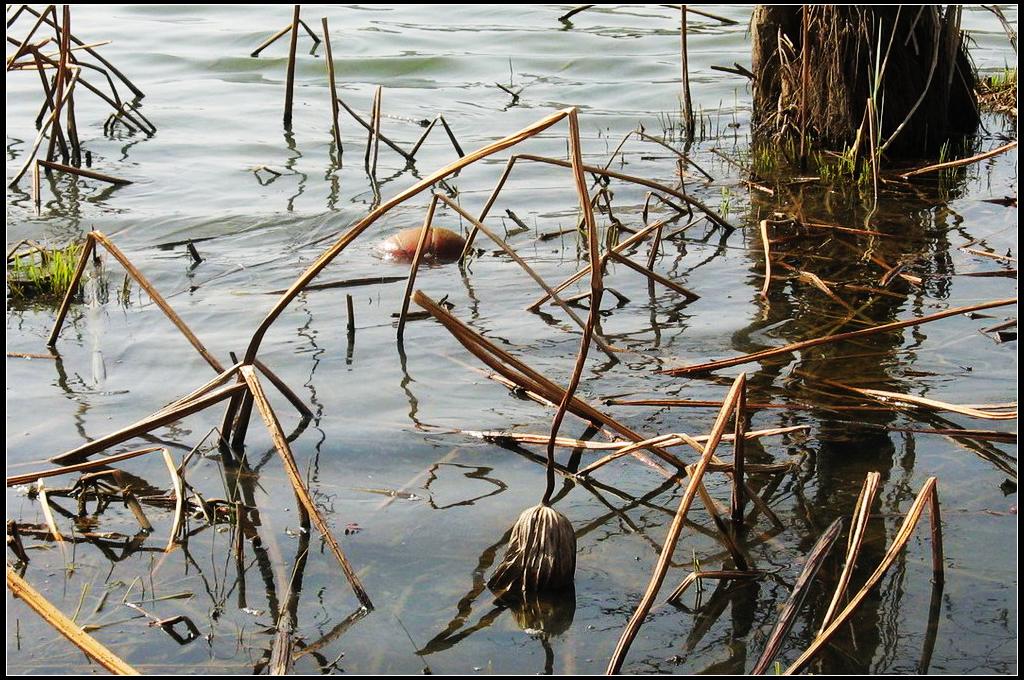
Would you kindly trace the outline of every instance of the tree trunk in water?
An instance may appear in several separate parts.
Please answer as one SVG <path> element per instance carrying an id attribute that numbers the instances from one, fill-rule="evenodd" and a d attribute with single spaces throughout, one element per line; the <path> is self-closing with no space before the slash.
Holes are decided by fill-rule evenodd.
<path id="1" fill-rule="evenodd" d="M 788 139 L 798 144 L 802 134 L 813 147 L 843 152 L 854 146 L 861 131 L 857 152 L 861 157 L 868 155 L 866 110 L 868 99 L 873 98 L 878 144 L 889 159 L 933 156 L 948 139 L 975 131 L 979 121 L 975 95 L 976 76 L 960 31 L 960 9 L 954 6 L 756 6 L 751 20 L 755 137 L 777 141 Z"/>

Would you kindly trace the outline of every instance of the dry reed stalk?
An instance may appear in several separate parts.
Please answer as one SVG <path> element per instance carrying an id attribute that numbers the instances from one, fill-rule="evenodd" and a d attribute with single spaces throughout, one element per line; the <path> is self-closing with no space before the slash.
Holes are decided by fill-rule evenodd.
<path id="1" fill-rule="evenodd" d="M 291 26 L 291 32 L 287 70 L 286 83 L 286 91 L 283 121 L 285 128 L 290 129 L 292 124 L 292 112 L 294 89 L 296 58 L 296 53 L 300 15 L 300 5 L 295 5 L 293 9 L 293 20 Z"/>
<path id="2" fill-rule="evenodd" d="M 31 482 L 43 478 L 91 470 L 160 450 L 163 447 L 150 447 L 112 455 L 103 459 L 57 468 L 11 476 L 6 478 L 6 485 L 10 487 Z"/>
<path id="3" fill-rule="evenodd" d="M 114 481 L 120 489 L 121 499 L 134 516 L 139 525 L 142 532 L 148 534 L 153 531 L 153 527 L 146 516 L 137 498 L 131 490 L 131 483 L 127 481 L 123 473 L 118 470 L 114 470 L 111 474 Z"/>
<path id="4" fill-rule="evenodd" d="M 673 281 L 650 270 L 638 264 L 626 257 L 614 251 L 609 251 L 608 254 L 611 260 L 618 262 L 642 274 L 652 281 L 656 282 L 684 296 L 686 301 L 692 301 L 700 298 L 699 295 L 677 284 Z"/>
<path id="5" fill-rule="evenodd" d="M 292 285 L 270 311 L 254 332 L 246 351 L 243 363 L 252 362 L 268 329 L 287 306 L 309 282 L 358 236 L 389 210 L 430 187 L 438 181 L 479 160 L 499 152 L 539 133 L 566 117 L 570 110 L 562 110 L 548 116 L 522 130 L 475 151 L 440 169 L 375 208 L 365 217 L 354 225 L 312 263 L 309 267 Z"/>
<path id="6" fill-rule="evenodd" d="M 868 521 L 870 517 L 870 510 L 880 484 L 880 474 L 876 472 L 868 472 L 854 510 L 843 569 L 818 633 L 821 634 L 831 621 L 841 601 L 845 596 L 847 588 L 863 542 Z"/>
<path id="7" fill-rule="evenodd" d="M 376 181 L 376 171 L 379 152 L 381 121 L 381 112 L 382 86 L 378 85 L 375 91 L 372 107 L 372 115 L 371 119 L 372 127 L 367 145 L 366 156 L 367 169 L 372 180 Z"/>
<path id="8" fill-rule="evenodd" d="M 585 172 L 600 176 L 624 181 L 644 186 L 669 195 L 692 206 L 702 212 L 713 222 L 719 226 L 731 232 L 736 228 L 703 203 L 686 194 L 654 181 L 591 165 L 583 165 L 582 167 Z M 565 167 L 570 167 L 570 163 L 562 160 L 529 154 L 518 154 L 517 159 L 526 160 Z"/>
<path id="9" fill-rule="evenodd" d="M 1017 262 L 1017 258 L 1007 255 L 1000 255 L 1000 254 L 983 251 L 977 249 L 965 247 L 961 247 L 960 250 L 975 255 L 1008 262 Z"/>
<path id="10" fill-rule="evenodd" d="M 650 233 L 659 229 L 670 220 L 661 220 L 647 226 L 615 246 L 602 256 L 602 266 L 606 266 L 610 253 L 620 253 L 647 237 Z M 552 289 L 554 293 L 558 293 L 590 273 L 590 265 L 588 264 L 561 282 Z M 552 297 L 546 293 L 526 307 L 526 311 L 534 311 Z"/>
<path id="11" fill-rule="evenodd" d="M 218 362 L 154 287 L 120 250 L 101 232 L 93 231 L 87 235 L 87 243 L 83 250 L 82 256 L 60 310 L 57 321 L 50 335 L 48 346 L 54 347 L 66 312 L 65 305 L 69 304 L 71 295 L 76 288 L 89 254 L 95 249 L 89 245 L 91 241 L 103 246 L 113 257 L 119 261 L 129 274 L 143 289 L 210 366 L 219 373 L 225 372 L 223 366 Z"/>
<path id="12" fill-rule="evenodd" d="M 195 413 L 245 390 L 245 385 L 233 384 L 208 393 L 175 409 L 160 411 L 122 429 L 63 453 L 48 459 L 53 462 L 61 464 L 80 462 L 92 454 L 124 441 Z"/>
<path id="13" fill-rule="evenodd" d="M 843 523 L 842 518 L 837 518 L 819 539 L 809 554 L 804 567 L 765 645 L 764 650 L 750 673 L 758 676 L 765 672 L 779 651 L 786 636 L 792 627 L 810 585 L 825 559 L 829 553 L 842 528 Z"/>
<path id="14" fill-rule="evenodd" d="M 478 222 L 483 222 L 487 216 L 509 176 L 516 162 L 516 157 L 513 156 L 508 159 L 502 173 L 497 181 L 488 198 L 477 219 Z M 470 252 L 478 229 L 474 227 L 468 233 L 464 247 L 459 259 L 460 265 L 464 263 Z"/>
<path id="15" fill-rule="evenodd" d="M 335 143 L 336 152 L 340 155 L 342 152 L 342 144 L 339 123 L 339 108 L 337 97 L 334 64 L 333 59 L 332 48 L 330 40 L 327 17 L 322 17 L 322 26 L 324 38 L 325 52 L 327 71 L 331 101 L 332 119 L 332 131 Z"/>
<path id="16" fill-rule="evenodd" d="M 306 488 L 278 420 L 267 399 L 255 370 L 250 366 L 243 365 L 239 370 L 249 389 L 255 404 L 270 434 L 297 497 L 301 505 L 309 515 L 341 567 L 355 595 L 362 605 L 368 609 L 374 608 L 359 579 L 309 494 Z"/>
<path id="17" fill-rule="evenodd" d="M 925 504 L 929 502 L 931 511 L 932 537 L 940 537 L 941 528 L 937 505 L 936 477 L 930 477 L 925 483 L 908 512 L 903 523 L 878 567 L 840 613 L 836 615 L 826 629 L 815 638 L 804 653 L 785 671 L 787 675 L 800 672 L 828 641 L 836 631 L 848 621 L 861 603 L 879 582 L 905 546 L 925 509 Z M 942 547 L 941 538 L 932 542 L 933 568 L 937 582 L 942 580 Z"/>
<path id="18" fill-rule="evenodd" d="M 922 397 L 881 390 L 860 388 L 829 380 L 822 380 L 824 383 L 844 389 L 884 402 L 901 402 L 930 409 L 954 412 L 959 414 L 982 419 L 999 420 L 1016 420 L 1018 411 L 1003 413 L 995 413 L 965 405 L 959 405 Z"/>
<path id="19" fill-rule="evenodd" d="M 79 168 L 59 163 L 41 159 L 37 159 L 36 164 L 45 168 L 101 181 L 120 186 L 133 184 L 133 181 L 115 177 L 94 171 Z M 36 170 L 36 177 L 38 177 L 38 170 Z"/>
<path id="20" fill-rule="evenodd" d="M 174 516 L 165 552 L 172 552 L 184 518 L 184 491 L 181 478 L 169 450 L 163 447 L 162 451 L 163 457 L 171 478 L 172 487 L 174 491 L 175 501 Z"/>
<path id="21" fill-rule="evenodd" d="M 586 333 L 587 325 L 548 285 L 511 247 L 508 243 L 499 237 L 479 220 L 473 217 L 454 201 L 442 194 L 436 192 L 435 199 L 443 201 L 446 205 L 472 224 L 474 230 L 481 231 L 493 241 L 520 266 L 571 319 Z M 623 351 L 611 345 L 595 331 L 592 330 L 593 340 L 604 351 L 609 354 Z M 408 305 L 408 297 L 412 291 L 412 275 L 407 287 L 405 309 Z"/>
<path id="22" fill-rule="evenodd" d="M 442 113 L 438 117 L 444 129 L 456 152 L 461 157 L 466 156 L 462 148 Z"/>
<path id="23" fill-rule="evenodd" d="M 13 596 L 23 601 L 61 634 L 79 648 L 89 657 L 111 672 L 118 675 L 139 675 L 137 671 L 89 635 L 57 609 L 9 567 L 7 567 L 7 586 Z"/>
<path id="24" fill-rule="evenodd" d="M 30 41 L 48 14 L 53 14 L 53 20 L 57 22 L 55 5 L 47 5 L 41 13 L 36 13 L 37 19 L 18 48 L 12 55 L 7 58 L 7 70 L 10 70 L 12 66 L 24 53 Z M 10 27 L 10 22 L 7 26 Z"/>
<path id="25" fill-rule="evenodd" d="M 668 399 L 640 399 L 634 400 L 611 398 L 602 402 L 606 405 L 678 407 L 701 408 L 709 407 L 720 408 L 723 402 L 708 400 Z M 747 402 L 747 408 L 752 410 L 763 409 L 778 409 L 799 411 L 804 410 L 859 411 L 890 411 L 884 407 L 868 406 L 828 405 L 820 405 L 796 403 Z"/>
<path id="26" fill-rule="evenodd" d="M 481 336 L 434 302 L 421 291 L 414 293 L 414 301 L 429 312 L 470 352 L 488 366 L 518 385 L 541 396 L 550 403 L 556 404 L 561 401 L 563 389 L 525 364 Z M 644 437 L 586 403 L 575 396 L 570 402 L 570 411 L 589 422 L 601 424 L 634 441 L 642 441 Z M 635 452 L 634 456 L 666 477 L 674 475 L 640 452 Z M 653 446 L 649 449 L 657 455 L 666 459 L 674 459 L 672 455 Z"/>
<path id="27" fill-rule="evenodd" d="M 734 435 L 734 461 L 730 504 L 731 518 L 734 526 L 741 527 L 744 522 L 744 513 L 745 499 L 744 492 L 746 421 L 747 410 L 746 405 L 746 394 L 744 390 L 738 398 L 735 410 Z"/>
<path id="28" fill-rule="evenodd" d="M 312 411 L 298 396 L 293 390 L 261 361 L 257 359 L 252 363 L 281 393 L 296 409 L 304 418 L 313 418 L 314 415 Z"/>
<path id="29" fill-rule="evenodd" d="M 1016 148 L 1017 144 L 1016 139 L 1004 145 L 990 151 L 975 155 L 968 158 L 951 161 L 927 166 L 899 175 L 900 178 L 907 179 L 910 177 L 946 169 L 967 165 L 996 156 Z"/>
<path id="30" fill-rule="evenodd" d="M 694 136 L 695 124 L 692 105 L 688 72 L 688 63 L 686 5 L 680 5 L 680 54 L 681 76 L 681 89 L 683 112 L 683 120 L 688 140 L 692 141 Z"/>
<path id="31" fill-rule="evenodd" d="M 719 533 L 721 540 L 725 546 L 738 570 L 745 571 L 749 569 L 748 563 L 733 534 L 721 516 L 721 512 L 716 502 L 707 491 L 702 481 L 696 487 L 701 500 Z M 694 466 L 690 464 L 687 468 L 688 475 L 692 475 L 694 471 Z"/>
<path id="32" fill-rule="evenodd" d="M 350 340 L 354 338 L 356 328 L 355 324 L 353 302 L 352 294 L 346 294 L 347 327 L 347 334 Z"/>
<path id="33" fill-rule="evenodd" d="M 46 160 L 53 160 L 55 147 L 59 139 L 62 158 L 66 163 L 69 159 L 69 152 L 60 123 L 60 117 L 64 104 L 70 104 L 71 98 L 71 91 L 64 97 L 64 89 L 69 77 L 67 42 L 67 31 L 61 31 L 59 39 L 59 56 L 54 88 L 55 108 L 53 112 L 55 116 L 54 127 L 55 134 L 51 134 L 46 154 Z M 65 4 L 62 9 L 62 15 L 64 26 L 68 25 L 70 14 L 70 8 Z"/>
<path id="34" fill-rule="evenodd" d="M 567 22 L 570 18 L 576 14 L 586 10 L 595 6 L 596 5 L 590 4 L 585 5 L 580 5 L 575 7 L 569 11 L 562 15 L 557 18 L 561 22 Z"/>
<path id="35" fill-rule="evenodd" d="M 373 127 L 372 122 L 368 122 L 360 116 L 339 97 L 336 99 L 337 103 L 349 113 L 351 117 L 370 133 L 373 134 Z M 397 144 L 386 136 L 378 132 L 378 136 L 381 141 L 398 153 L 409 162 L 413 162 L 415 159 Z"/>
<path id="36" fill-rule="evenodd" d="M 764 572 L 753 570 L 746 570 L 742 571 L 734 570 L 718 570 L 714 571 L 697 571 L 689 573 L 675 590 L 666 598 L 666 602 L 673 603 L 677 602 L 685 591 L 694 583 L 699 580 L 704 578 L 717 580 L 736 579 L 754 579 L 761 578 L 764 574 Z"/>
<path id="37" fill-rule="evenodd" d="M 933 314 L 904 321 L 885 324 L 861 330 L 831 335 L 794 343 L 781 347 L 752 353 L 728 359 L 658 371 L 663 374 L 678 376 L 707 372 L 760 360 L 824 344 L 854 339 L 925 323 L 969 312 L 1016 304 L 1017 298 L 1006 298 L 978 304 L 954 308 Z"/>
<path id="38" fill-rule="evenodd" d="M 53 539 L 59 543 L 63 543 L 64 539 L 56 524 L 50 507 L 46 489 L 41 478 L 36 483 L 36 489 L 42 512 L 47 526 Z"/>
<path id="39" fill-rule="evenodd" d="M 54 126 L 62 107 L 72 92 L 80 74 L 80 67 L 69 68 L 72 74 L 60 97 L 56 98 L 55 105 L 40 130 L 28 154 L 25 161 L 8 186 L 14 187 L 36 159 L 36 154 L 47 132 Z"/>
<path id="40" fill-rule="evenodd" d="M 8 520 L 7 525 L 7 545 L 23 565 L 30 564 L 30 559 L 24 547 L 21 537 L 17 522 L 13 520 Z"/>
<path id="41" fill-rule="evenodd" d="M 70 40 L 84 49 L 87 53 L 98 61 L 121 80 L 133 93 L 139 100 L 146 95 L 138 88 L 120 71 L 110 62 L 84 42 L 79 39 L 68 31 Z M 43 20 L 60 33 L 61 28 L 57 23 L 56 15 L 54 12 L 53 19 L 45 19 Z M 32 14 L 38 17 L 41 14 L 26 4 L 25 8 Z"/>
<path id="42" fill-rule="evenodd" d="M 615 452 L 604 457 L 579 471 L 579 475 L 588 475 L 597 469 L 637 449 L 655 446 L 662 448 L 681 445 L 689 445 L 691 441 L 699 443 L 708 440 L 707 436 L 692 437 L 684 433 L 671 433 L 661 435 L 645 440 L 637 441 L 625 446 L 621 446 Z M 744 439 L 750 440 L 765 436 L 771 436 L 809 429 L 806 425 L 784 427 L 744 432 Z M 722 441 L 735 441 L 735 435 L 723 435 Z"/>
<path id="43" fill-rule="evenodd" d="M 739 393 L 745 389 L 745 374 L 741 373 L 736 379 L 724 401 L 725 403 L 713 426 L 704 453 L 695 466 L 670 528 L 658 561 L 645 594 L 622 634 L 610 660 L 606 674 L 616 674 L 620 671 L 622 664 L 631 644 L 650 609 L 663 581 L 683 525 L 706 468 L 718 445 L 728 423 L 729 417 L 737 402 Z"/>
<path id="44" fill-rule="evenodd" d="M 36 215 L 40 215 L 41 211 L 41 197 L 40 174 L 40 162 L 37 158 L 32 165 L 32 194 Z"/>
<path id="45" fill-rule="evenodd" d="M 760 293 L 761 299 L 767 299 L 767 295 L 771 280 L 771 264 L 770 243 L 767 232 L 768 220 L 760 220 L 759 228 L 765 259 L 765 272 L 764 283 Z"/>
<path id="46" fill-rule="evenodd" d="M 285 26 L 262 43 L 249 55 L 255 59 L 264 49 L 268 47 L 281 37 L 294 28 L 291 24 Z"/>
<path id="47" fill-rule="evenodd" d="M 400 343 L 403 339 L 404 331 L 410 300 L 415 284 L 416 277 L 421 260 L 424 254 L 424 247 L 428 238 L 432 237 L 432 222 L 440 194 L 435 193 L 429 204 L 420 233 L 410 267 L 410 272 L 408 276 L 397 328 L 397 338 Z"/>
<path id="48" fill-rule="evenodd" d="M 639 138 L 658 144 L 674 154 L 688 165 L 692 167 L 700 173 L 708 182 L 712 182 L 716 179 L 699 165 L 687 154 L 676 149 L 662 139 L 649 134 L 641 130 L 636 130 L 635 133 Z M 659 196 L 662 201 L 671 207 L 681 212 L 686 212 L 675 205 Z M 605 165 L 606 169 L 610 166 Z"/>

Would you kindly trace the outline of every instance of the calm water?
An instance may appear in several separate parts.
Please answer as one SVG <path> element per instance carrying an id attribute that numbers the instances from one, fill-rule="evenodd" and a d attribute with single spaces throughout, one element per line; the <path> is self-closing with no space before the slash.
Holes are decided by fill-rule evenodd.
<path id="1" fill-rule="evenodd" d="M 205 443 L 188 466 L 187 481 L 207 498 L 228 498 L 235 488 L 260 511 L 261 548 L 248 542 L 241 568 L 231 555 L 232 525 L 193 522 L 187 547 L 163 554 L 171 512 L 146 504 L 152 535 L 66 545 L 30 536 L 27 580 L 137 668 L 149 672 L 251 672 L 264 669 L 288 583 L 297 583 L 297 672 L 600 673 L 646 585 L 682 490 L 630 459 L 594 475 L 604 486 L 559 486 L 557 508 L 572 520 L 580 541 L 575 595 L 543 631 L 495 603 L 483 585 L 518 514 L 541 498 L 544 470 L 523 454 L 457 432 L 494 429 L 546 432 L 552 411 L 511 395 L 435 322 L 412 321 L 399 352 L 391 315 L 400 308 L 403 283 L 305 293 L 292 304 L 263 342 L 260 357 L 309 403 L 317 416 L 304 427 L 277 393 L 271 393 L 303 474 L 377 608 L 347 626 L 358 605 L 333 560 L 314 537 L 304 569 L 294 570 L 304 544 L 287 479 L 261 425 L 253 419 L 241 477 Z M 159 128 L 154 136 L 102 130 L 107 114 L 95 97 L 78 96 L 79 132 L 97 170 L 136 182 L 113 190 L 100 182 L 43 177 L 41 215 L 35 215 L 27 179 L 7 192 L 7 243 L 28 237 L 56 245 L 101 229 L 130 257 L 221 360 L 243 348 L 276 296 L 336 235 L 369 211 L 375 194 L 363 165 L 365 132 L 342 112 L 343 155 L 333 154 L 323 48 L 300 35 L 293 130 L 281 128 L 287 44 L 282 39 L 254 60 L 248 52 L 291 19 L 287 7 L 75 7 L 72 28 L 85 41 L 113 40 L 101 50 L 146 92 L 142 111 Z M 593 350 L 579 394 L 598 403 L 604 397 L 721 399 L 738 368 L 691 380 L 655 374 L 659 367 L 731 355 L 1015 294 L 1016 276 L 966 276 L 1017 267 L 961 248 L 1017 255 L 1016 211 L 985 200 L 1017 195 L 1016 151 L 944 178 L 890 187 L 872 214 L 869 196 L 813 184 L 780 184 L 774 198 L 749 190 L 728 158 L 747 158 L 750 98 L 742 79 L 709 67 L 749 62 L 748 6 L 711 9 L 741 22 L 732 26 L 693 16 L 690 27 L 692 90 L 707 132 L 691 153 L 714 179 L 686 178 L 686 189 L 740 227 L 728 236 L 702 222 L 666 244 L 654 268 L 703 296 L 689 305 L 623 267 L 612 267 L 605 282 L 629 300 L 601 320 L 606 338 L 633 351 L 616 364 Z M 1016 421 L 979 421 L 954 414 L 815 410 L 753 410 L 750 428 L 807 425 L 807 430 L 750 445 L 755 462 L 795 461 L 792 473 L 753 476 L 785 528 L 773 530 L 763 516 L 743 536 L 747 552 L 767 577 L 751 584 L 706 584 L 701 603 L 657 604 L 624 665 L 625 672 L 749 672 L 814 543 L 835 517 L 849 516 L 866 472 L 880 471 L 883 484 L 854 585 L 873 570 L 925 478 L 938 476 L 944 522 L 946 585 L 932 588 L 928 531 L 920 529 L 879 587 L 813 668 L 821 672 L 1015 673 L 1017 666 L 1016 445 L 907 431 L 955 427 L 1016 430 Z M 658 7 L 600 7 L 559 23 L 568 7 L 383 7 L 308 8 L 303 17 L 318 32 L 324 11 L 330 22 L 340 96 L 365 117 L 377 84 L 383 85 L 383 132 L 408 148 L 423 130 L 416 122 L 442 113 L 467 152 L 522 128 L 561 107 L 579 106 L 585 158 L 603 164 L 625 134 L 638 127 L 678 142 L 678 12 Z M 7 358 L 7 474 L 43 468 L 45 459 L 139 419 L 208 380 L 211 371 L 136 285 L 123 294 L 123 270 L 111 262 L 68 317 L 56 361 Z M 747 366 L 751 401 L 862 404 L 822 382 L 827 379 L 964 404 L 1016 400 L 1016 340 L 999 344 L 978 330 L 1016 314 L 1004 307 L 984 319 L 954 318 L 856 343 L 827 346 Z M 465 273 L 453 265 L 421 271 L 416 286 L 453 302 L 456 315 L 556 380 L 567 380 L 579 342 L 563 312 L 520 313 L 539 291 L 519 268 L 490 247 Z M 574 225 L 577 207 L 567 170 L 526 164 L 515 171 L 489 220 L 548 282 L 558 281 L 579 265 L 575 237 L 537 238 Z M 884 269 L 859 258 L 866 249 L 924 281 L 890 296 L 840 289 L 858 317 L 781 267 L 766 302 L 758 297 L 765 268 L 756 223 L 773 210 L 894 235 L 876 239 L 824 230 L 799 238 L 780 226 L 776 248 L 791 263 L 830 282 L 875 286 Z M 88 663 L 21 603 L 7 599 L 7 669 L 12 672 L 83 672 Z M 394 210 L 338 258 L 321 281 L 405 273 L 373 256 L 382 237 L 422 221 L 423 197 Z M 30 72 L 7 77 L 7 176 L 10 181 L 35 137 L 39 79 Z M 457 157 L 440 128 L 429 137 L 412 168 L 382 144 L 378 166 L 379 192 L 385 199 Z M 694 567 L 721 568 L 727 563 L 704 507 L 694 507 L 660 599 Z M 607 406 L 609 413 L 644 434 L 709 431 L 716 410 Z M 780 658 L 794 660 L 816 632 L 842 565 L 837 555 L 820 572 Z M 964 9 L 978 67 L 988 73 L 1016 60 L 997 21 L 983 9 Z M 46 306 L 7 309 L 8 352 L 43 352 L 55 311 Z M 614 167 L 668 184 L 677 183 L 675 156 L 661 146 L 633 140 Z M 499 153 L 448 182 L 470 212 L 479 211 L 508 157 Z M 179 462 L 220 420 L 213 408 L 154 433 Z M 75 523 L 74 500 L 62 499 L 61 530 L 139 533 L 134 515 L 119 505 Z M 201 637 L 181 645 L 122 602 L 127 597 L 157 617 L 188 616 Z M 627 226 L 641 226 L 644 189 L 613 182 L 613 214 Z M 164 462 L 152 455 L 123 464 L 139 483 L 169 489 Z M 44 522 L 39 504 L 16 487 L 7 491 L 7 516 L 29 525 Z M 518 147 L 523 152 L 565 157 L 563 124 Z M 1014 122 L 990 116 L 974 147 L 992 149 L 1014 133 Z M 159 245 L 193 238 L 204 260 L 194 269 L 184 248 Z M 346 337 L 345 292 L 354 296 L 356 338 Z M 725 476 L 711 475 L 709 492 L 728 503 Z M 570 417 L 562 434 L 582 437 L 585 426 Z M 441 212 L 437 223 L 465 227 Z M 529 227 L 518 231 L 506 208 Z M 496 82 L 521 93 L 515 101 Z"/>

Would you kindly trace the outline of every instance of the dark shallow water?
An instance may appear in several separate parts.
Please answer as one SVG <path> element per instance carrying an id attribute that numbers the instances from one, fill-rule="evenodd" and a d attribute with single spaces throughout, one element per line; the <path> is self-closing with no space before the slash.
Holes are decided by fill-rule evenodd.
<path id="1" fill-rule="evenodd" d="M 391 315 L 401 307 L 401 282 L 301 294 L 267 336 L 259 356 L 311 405 L 316 417 L 304 426 L 276 392 L 270 395 L 310 489 L 375 604 L 375 611 L 347 622 L 359 604 L 315 535 L 299 579 L 292 574 L 303 545 L 294 497 L 268 436 L 254 417 L 245 451 L 249 472 L 238 477 L 215 449 L 204 444 L 188 468 L 187 481 L 208 499 L 240 496 L 260 509 L 262 549 L 247 542 L 242 579 L 231 551 L 232 527 L 195 523 L 187 546 L 164 554 L 172 513 L 146 505 L 153 532 L 136 540 L 58 544 L 31 536 L 26 579 L 81 624 L 101 625 L 94 635 L 143 672 L 248 673 L 264 668 L 288 582 L 302 585 L 295 609 L 297 654 L 344 625 L 343 633 L 295 660 L 296 671 L 368 673 L 600 673 L 643 592 L 683 489 L 627 458 L 594 475 L 605 486 L 559 483 L 557 507 L 578 530 L 576 591 L 546 631 L 494 603 L 483 583 L 502 554 L 512 522 L 543 493 L 544 468 L 518 453 L 456 430 L 548 431 L 552 412 L 488 379 L 480 364 L 434 321 L 411 321 L 400 352 Z M 879 587 L 812 669 L 832 673 L 1015 673 L 1017 668 L 1016 445 L 907 431 L 951 427 L 1016 430 L 1016 421 L 982 421 L 950 413 L 832 411 L 827 405 L 861 403 L 824 383 L 829 380 L 965 404 L 1016 400 L 1017 341 L 998 343 L 978 330 L 1016 314 L 1004 307 L 987 319 L 954 318 L 857 342 L 825 346 L 746 366 L 751 400 L 811 404 L 814 409 L 754 409 L 749 428 L 807 425 L 809 429 L 750 444 L 751 462 L 795 461 L 793 472 L 753 477 L 784 526 L 776 530 L 762 517 L 744 533 L 745 548 L 766 579 L 720 587 L 708 580 L 699 608 L 690 592 L 678 608 L 661 602 L 695 563 L 712 570 L 727 563 L 705 508 L 694 506 L 657 605 L 631 648 L 624 672 L 741 673 L 751 670 L 812 546 L 834 518 L 850 516 L 866 472 L 881 472 L 882 485 L 854 586 L 873 571 L 925 479 L 939 477 L 947 583 L 933 589 L 928 531 L 920 527 Z M 30 238 L 58 244 L 100 229 L 142 270 L 220 360 L 242 350 L 276 295 L 321 253 L 327 241 L 367 213 L 375 197 L 363 165 L 364 133 L 344 114 L 341 164 L 332 149 L 323 51 L 300 39 L 294 130 L 281 130 L 286 45 L 278 43 L 254 60 L 247 53 L 290 18 L 283 7 L 83 7 L 74 9 L 74 29 L 85 41 L 113 40 L 102 50 L 146 91 L 143 111 L 159 127 L 155 136 L 102 131 L 106 112 L 90 97 L 78 102 L 81 134 L 97 169 L 136 181 L 114 191 L 97 182 L 44 177 L 42 212 L 35 216 L 27 180 L 7 192 L 7 242 Z M 702 296 L 688 305 L 621 266 L 611 267 L 605 282 L 629 300 L 602 319 L 604 336 L 630 351 L 618 364 L 592 349 L 579 393 L 596 404 L 608 396 L 722 400 L 738 367 L 691 380 L 657 374 L 659 367 L 694 363 L 1016 294 L 1016 277 L 966 275 L 1017 268 L 962 248 L 1017 255 L 1017 212 L 985 200 L 1017 195 L 1016 151 L 945 177 L 889 187 L 872 212 L 870 194 L 813 183 L 779 185 L 774 198 L 749 189 L 715 150 L 742 161 L 748 152 L 750 98 L 741 79 L 709 68 L 749 60 L 746 7 L 712 9 L 742 22 L 732 27 L 695 16 L 689 29 L 693 94 L 705 117 L 707 135 L 690 152 L 715 181 L 687 178 L 686 189 L 739 227 L 729 235 L 702 222 L 665 245 L 654 269 Z M 408 145 L 422 132 L 415 122 L 442 112 L 468 152 L 567 106 L 578 105 L 586 161 L 602 165 L 625 134 L 638 126 L 673 140 L 678 127 L 678 12 L 658 7 L 602 7 L 558 23 L 567 7 L 402 7 L 309 8 L 303 16 L 316 30 L 329 14 L 340 95 L 362 113 L 382 83 L 385 133 Z M 124 300 L 122 269 L 110 262 L 84 303 L 73 306 L 54 360 L 7 358 L 7 475 L 44 468 L 46 459 L 141 418 L 206 381 L 212 371 L 134 284 Z M 541 315 L 521 312 L 539 292 L 518 266 L 490 247 L 465 273 L 453 265 L 423 270 L 416 283 L 435 299 L 448 294 L 458 317 L 557 381 L 567 381 L 580 339 L 573 323 L 554 306 Z M 580 264 L 575 235 L 540 241 L 539 235 L 574 226 L 577 210 L 568 171 L 526 164 L 515 172 L 488 220 L 548 282 L 559 281 Z M 7 669 L 15 673 L 89 672 L 81 654 L 8 595 Z M 803 237 L 780 226 L 777 252 L 823 280 L 847 284 L 840 294 L 861 318 L 780 267 L 765 302 L 758 295 L 765 273 L 757 222 L 776 210 L 889 235 L 875 238 L 826 230 Z M 320 280 L 404 275 L 406 268 L 374 257 L 384 236 L 421 223 L 426 197 L 394 210 L 339 257 Z M 23 72 L 7 79 L 7 176 L 11 179 L 34 138 L 39 82 Z M 715 408 L 601 407 L 643 434 L 709 432 Z M 457 156 L 439 130 L 428 139 L 413 169 L 382 146 L 378 169 L 380 195 L 390 197 Z M 810 592 L 780 659 L 794 661 L 816 633 L 842 564 L 833 556 Z M 43 352 L 55 312 L 49 306 L 8 307 L 7 352 Z M 990 72 L 1016 59 L 991 14 L 966 9 L 977 65 Z M 674 155 L 656 144 L 631 141 L 613 167 L 671 185 L 678 180 Z M 449 183 L 470 213 L 481 209 L 508 156 L 500 154 L 468 168 Z M 179 462 L 220 421 L 221 409 L 212 409 L 154 432 Z M 849 284 L 875 286 L 884 269 L 860 258 L 866 250 L 923 280 L 891 297 L 850 290 Z M 189 616 L 202 636 L 182 646 L 122 603 L 126 595 L 156 617 Z M 62 530 L 139 533 L 130 511 L 113 505 L 91 526 L 57 515 Z M 613 181 L 613 212 L 626 226 L 639 227 L 646 190 Z M 170 479 L 159 455 L 126 462 L 123 469 L 165 492 Z M 7 491 L 7 518 L 42 523 L 40 504 L 15 487 Z M 523 152 L 565 157 L 563 124 L 524 144 Z M 988 115 L 976 148 L 998 147 L 1015 123 Z M 193 238 L 205 261 L 193 269 L 184 248 L 158 245 Z M 351 342 L 346 332 L 345 292 L 353 294 L 357 332 Z M 726 477 L 708 477 L 708 492 L 728 504 Z M 569 417 L 561 434 L 579 438 L 586 428 Z M 439 213 L 438 224 L 466 229 L 452 213 Z M 530 228 L 518 234 L 508 208 Z M 493 85 L 510 83 L 518 101 Z"/>

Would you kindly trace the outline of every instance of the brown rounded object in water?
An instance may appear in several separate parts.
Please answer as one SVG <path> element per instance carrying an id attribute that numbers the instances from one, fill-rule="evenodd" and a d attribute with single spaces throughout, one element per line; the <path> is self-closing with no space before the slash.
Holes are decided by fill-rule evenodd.
<path id="1" fill-rule="evenodd" d="M 432 227 L 424 244 L 424 257 L 436 261 L 449 262 L 457 260 L 460 256 L 465 244 L 463 237 L 457 233 L 444 228 Z M 381 243 L 380 250 L 386 259 L 408 262 L 414 258 L 422 227 L 413 227 L 402 231 L 390 237 Z"/>

